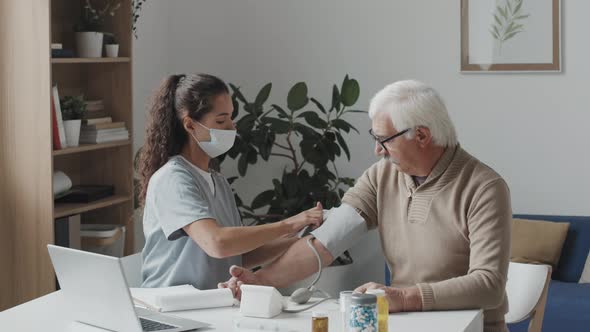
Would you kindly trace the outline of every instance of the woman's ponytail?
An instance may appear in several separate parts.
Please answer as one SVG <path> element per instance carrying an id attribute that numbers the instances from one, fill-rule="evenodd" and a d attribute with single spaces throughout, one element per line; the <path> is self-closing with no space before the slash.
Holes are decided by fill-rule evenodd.
<path id="1" fill-rule="evenodd" d="M 177 88 L 179 81 L 186 75 L 171 75 L 164 80 L 154 95 L 150 109 L 148 122 L 146 130 L 145 144 L 142 148 L 139 167 L 140 183 L 140 189 L 139 200 L 141 206 L 145 201 L 148 182 L 153 174 L 168 161 L 169 157 L 179 153 L 186 136 L 186 132 L 182 129 L 181 121 L 178 119 L 175 98 Z"/>

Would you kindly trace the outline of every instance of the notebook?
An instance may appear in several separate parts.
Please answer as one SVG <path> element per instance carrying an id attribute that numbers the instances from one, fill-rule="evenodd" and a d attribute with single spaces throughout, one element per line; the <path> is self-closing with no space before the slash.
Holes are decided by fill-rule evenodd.
<path id="1" fill-rule="evenodd" d="M 233 294 L 230 289 L 221 289 L 199 290 L 190 285 L 181 285 L 177 286 L 158 288 L 130 288 L 131 294 L 136 305 L 149 309 L 161 312 L 188 310 L 233 306 L 234 302 Z"/>

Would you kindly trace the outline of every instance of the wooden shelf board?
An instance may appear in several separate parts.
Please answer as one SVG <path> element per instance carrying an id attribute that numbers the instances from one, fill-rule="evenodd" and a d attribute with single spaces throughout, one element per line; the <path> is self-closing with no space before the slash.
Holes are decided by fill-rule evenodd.
<path id="1" fill-rule="evenodd" d="M 103 57 L 101 58 L 51 58 L 51 63 L 56 64 L 73 64 L 94 63 L 125 63 L 130 62 L 130 57 L 119 57 L 113 58 Z"/>
<path id="2" fill-rule="evenodd" d="M 128 140 L 118 141 L 105 143 L 91 144 L 83 144 L 77 147 L 71 147 L 63 149 L 57 150 L 53 150 L 52 154 L 55 156 L 66 155 L 84 152 L 115 147 L 122 146 L 126 146 L 131 144 L 131 140 L 129 138 Z"/>
<path id="3" fill-rule="evenodd" d="M 54 210 L 54 219 L 66 216 L 78 214 L 85 212 L 118 204 L 128 202 L 132 200 L 132 196 L 114 195 L 106 198 L 88 203 L 55 203 Z"/>

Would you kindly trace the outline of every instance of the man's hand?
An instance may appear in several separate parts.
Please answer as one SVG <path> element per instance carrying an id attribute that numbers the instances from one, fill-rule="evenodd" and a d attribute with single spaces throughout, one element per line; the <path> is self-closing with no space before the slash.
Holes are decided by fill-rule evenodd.
<path id="1" fill-rule="evenodd" d="M 388 287 L 384 285 L 372 282 L 370 282 L 356 288 L 354 292 L 361 293 L 365 293 L 369 289 L 382 289 L 385 291 L 389 306 L 389 311 L 390 313 L 406 311 L 422 311 L 422 300 L 420 292 L 417 286 L 405 288 L 400 288 Z"/>
<path id="2" fill-rule="evenodd" d="M 218 288 L 229 288 L 232 292 L 235 298 L 239 300 L 241 299 L 241 295 L 240 286 L 244 284 L 263 285 L 263 282 L 256 274 L 249 270 L 240 266 L 232 265 L 229 271 L 231 277 L 228 281 L 218 284 Z"/>

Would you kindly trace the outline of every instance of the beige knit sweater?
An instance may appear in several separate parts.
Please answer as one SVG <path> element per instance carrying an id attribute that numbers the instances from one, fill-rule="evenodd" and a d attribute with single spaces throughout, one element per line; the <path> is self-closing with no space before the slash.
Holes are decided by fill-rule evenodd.
<path id="1" fill-rule="evenodd" d="M 357 209 L 371 228 L 378 227 L 384 254 L 392 275 L 392 286 L 400 287 L 417 285 L 421 292 L 424 310 L 439 310 L 484 308 L 486 331 L 505 330 L 504 317 L 508 307 L 505 292 L 505 286 L 510 252 L 511 206 L 509 190 L 506 183 L 498 174 L 458 146 L 447 149 L 423 184 L 417 188 L 411 176 L 399 172 L 394 165 L 385 160 L 378 161 L 364 173 L 353 188 L 349 189 L 342 200 Z"/>

